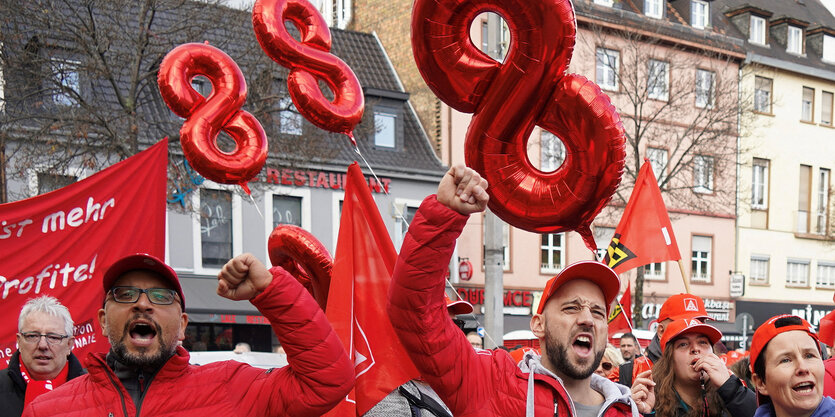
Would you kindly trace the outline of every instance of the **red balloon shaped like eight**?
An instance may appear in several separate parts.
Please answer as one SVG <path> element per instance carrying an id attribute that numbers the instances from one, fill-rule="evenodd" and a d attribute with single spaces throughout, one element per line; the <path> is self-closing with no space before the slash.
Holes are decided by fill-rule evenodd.
<path id="1" fill-rule="evenodd" d="M 187 160 L 201 175 L 215 182 L 227 184 L 238 184 L 250 195 L 250 190 L 246 184 L 260 172 L 266 160 L 268 148 L 265 132 L 256 117 L 241 109 L 245 101 L 247 92 L 245 79 L 237 64 L 224 52 L 208 44 L 188 43 L 176 47 L 167 54 L 161 63 L 158 80 L 161 95 L 168 106 L 175 114 L 186 119 L 180 131 L 180 140 Z M 212 83 L 212 93 L 205 98 L 192 87 L 191 80 L 197 76 L 205 76 Z M 236 147 L 232 152 L 224 152 L 217 145 L 216 139 L 222 129 L 235 141 Z"/>
<path id="2" fill-rule="evenodd" d="M 309 232 L 297 226 L 286 224 L 280 224 L 273 230 L 268 240 L 268 253 L 272 264 L 283 268 L 296 278 L 313 296 L 323 311 L 326 309 L 333 265 L 333 259 L 322 243 Z"/>
<path id="3" fill-rule="evenodd" d="M 490 209 L 505 221 L 516 227 L 538 233 L 556 233 L 571 230 L 577 230 L 591 250 L 596 248 L 590 228 L 591 222 L 610 199 L 620 183 L 625 157 L 625 136 L 619 115 L 609 99 L 596 84 L 579 75 L 565 74 L 573 51 L 576 32 L 574 8 L 569 0 L 415 0 L 412 18 L 412 43 L 415 59 L 422 76 L 434 93 L 452 108 L 473 115 L 465 140 L 465 161 L 489 182 Z M 493 12 L 505 18 L 511 34 L 511 43 L 505 60 L 500 64 L 474 46 L 469 34 L 472 21 L 482 12 Z M 544 172 L 533 166 L 527 156 L 527 141 L 536 124 L 563 140 L 567 151 L 564 163 L 554 172 Z"/>
<path id="4" fill-rule="evenodd" d="M 331 35 L 324 18 L 312 4 L 305 0 L 257 0 L 253 7 L 252 21 L 256 37 L 265 53 L 276 62 L 291 70 L 288 79 L 288 90 L 295 106 L 304 117 L 316 126 L 329 131 L 348 135 L 354 145 L 353 129 L 362 118 L 364 107 L 364 97 L 357 77 L 347 64 L 330 53 L 331 47 Z M 291 21 L 300 32 L 301 42 L 292 37 L 285 27 L 285 20 Z M 326 98 L 319 87 L 318 80 L 324 80 L 334 95 L 333 102 Z"/>

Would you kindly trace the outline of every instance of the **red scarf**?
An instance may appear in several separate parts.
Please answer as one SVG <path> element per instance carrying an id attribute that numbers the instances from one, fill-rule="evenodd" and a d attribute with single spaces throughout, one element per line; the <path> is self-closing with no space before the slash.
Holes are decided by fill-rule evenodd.
<path id="1" fill-rule="evenodd" d="M 25 391 L 24 408 L 32 401 L 39 396 L 56 388 L 67 381 L 69 364 L 67 363 L 55 378 L 46 380 L 35 380 L 30 378 L 23 362 L 21 360 L 20 367 L 21 375 L 28 385 Z"/>

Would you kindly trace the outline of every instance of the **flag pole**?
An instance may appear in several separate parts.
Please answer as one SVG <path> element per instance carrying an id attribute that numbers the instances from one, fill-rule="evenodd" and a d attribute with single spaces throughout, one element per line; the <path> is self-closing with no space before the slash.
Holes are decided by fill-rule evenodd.
<path id="1" fill-rule="evenodd" d="M 617 304 L 621 309 L 622 313 L 626 319 L 628 325 L 630 329 L 630 332 L 634 332 L 634 328 L 631 322 L 632 320 L 632 312 L 629 312 L 627 316 L 626 312 L 621 304 L 619 300 L 615 299 Z"/>
<path id="2" fill-rule="evenodd" d="M 685 273 L 683 264 L 680 258 L 677 262 L 679 266 L 683 282 L 684 282 L 685 288 L 687 293 L 691 293 L 690 287 Z"/>

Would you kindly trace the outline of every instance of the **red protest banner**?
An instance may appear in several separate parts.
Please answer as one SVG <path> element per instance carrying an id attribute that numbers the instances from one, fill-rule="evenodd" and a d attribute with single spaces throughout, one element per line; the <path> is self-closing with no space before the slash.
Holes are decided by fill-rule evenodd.
<path id="1" fill-rule="evenodd" d="M 138 154 L 76 183 L 52 192 L 27 199 L 0 205 L 0 274 L 0 316 L 5 318 L 0 325 L 0 367 L 5 367 L 16 350 L 17 317 L 23 304 L 30 299 L 43 295 L 53 295 L 70 310 L 74 323 L 74 354 L 84 363 L 88 352 L 107 351 L 110 344 L 102 335 L 96 314 L 103 301 L 102 276 L 107 266 L 126 254 L 141 252 L 164 258 L 165 250 L 166 170 L 168 154 L 167 139 Z"/>

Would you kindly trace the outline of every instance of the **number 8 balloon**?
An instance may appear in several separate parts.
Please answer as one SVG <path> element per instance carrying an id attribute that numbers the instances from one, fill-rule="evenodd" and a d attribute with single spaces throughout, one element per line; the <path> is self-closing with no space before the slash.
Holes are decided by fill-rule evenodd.
<path id="1" fill-rule="evenodd" d="M 465 161 L 489 182 L 490 209 L 509 224 L 535 233 L 556 233 L 571 230 L 577 230 L 591 250 L 596 248 L 590 228 L 591 222 L 610 199 L 620 183 L 625 157 L 625 138 L 621 121 L 610 100 L 596 85 L 580 75 L 565 74 L 573 51 L 576 32 L 574 11 L 570 0 L 415 0 L 412 18 L 412 47 L 422 77 L 438 97 L 456 110 L 474 114 L 465 140 Z M 495 61 L 474 46 L 469 36 L 470 24 L 482 12 L 494 12 L 505 18 L 511 34 L 511 45 L 503 64 Z M 564 163 L 554 172 L 546 173 L 535 168 L 527 157 L 527 142 L 535 124 L 555 134 L 565 143 L 567 151 Z"/>

